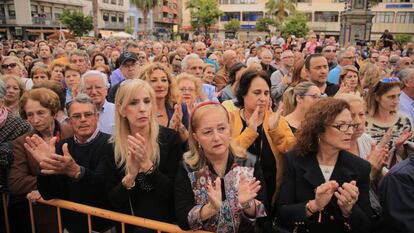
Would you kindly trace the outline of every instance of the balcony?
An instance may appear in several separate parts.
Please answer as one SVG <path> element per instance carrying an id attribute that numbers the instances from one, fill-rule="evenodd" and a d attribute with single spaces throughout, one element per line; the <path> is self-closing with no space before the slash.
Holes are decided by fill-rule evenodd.
<path id="1" fill-rule="evenodd" d="M 118 30 L 122 29 L 122 31 L 125 27 L 125 23 L 123 22 L 105 22 L 104 25 L 104 29 L 113 29 L 117 30 L 118 28 Z"/>
<path id="2" fill-rule="evenodd" d="M 56 27 L 60 25 L 60 21 L 58 20 L 52 20 L 49 18 L 44 17 L 40 16 L 33 16 L 32 19 L 32 24 L 36 26 L 43 26 L 43 25 L 47 27 Z"/>

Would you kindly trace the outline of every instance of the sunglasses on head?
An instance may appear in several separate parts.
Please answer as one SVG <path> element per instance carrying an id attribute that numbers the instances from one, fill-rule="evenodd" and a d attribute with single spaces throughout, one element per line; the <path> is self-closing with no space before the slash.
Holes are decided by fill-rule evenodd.
<path id="1" fill-rule="evenodd" d="M 381 83 L 387 84 L 388 83 L 397 83 L 401 82 L 399 78 L 395 77 L 385 77 L 381 79 L 380 79 L 378 83 L 376 85 L 374 89 L 374 93 L 375 91 L 376 93 Z"/>

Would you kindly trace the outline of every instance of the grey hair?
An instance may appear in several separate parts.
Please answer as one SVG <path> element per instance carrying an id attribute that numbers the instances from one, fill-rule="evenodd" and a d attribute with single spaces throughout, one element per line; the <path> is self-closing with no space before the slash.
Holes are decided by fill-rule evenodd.
<path id="1" fill-rule="evenodd" d="M 108 76 L 100 71 L 96 70 L 90 70 L 86 72 L 81 76 L 81 90 L 84 91 L 85 91 L 85 81 L 84 81 L 87 77 L 96 76 L 100 77 L 100 78 L 104 84 L 105 88 L 109 89 L 110 85 L 108 81 Z"/>
<path id="2" fill-rule="evenodd" d="M 398 72 L 397 77 L 402 81 L 400 82 L 404 83 L 410 80 L 412 73 L 413 75 L 414 69 L 412 68 L 406 68 Z"/>
<path id="3" fill-rule="evenodd" d="M 72 56 L 76 55 L 79 56 L 83 56 L 85 58 L 86 62 L 90 62 L 88 53 L 86 51 L 78 49 L 75 50 L 74 49 L 71 53 L 70 51 L 69 60 L 70 61 Z"/>
<path id="4" fill-rule="evenodd" d="M 3 99 L 6 94 L 7 90 L 6 88 L 6 84 L 0 79 L 0 99 Z"/>
<path id="5" fill-rule="evenodd" d="M 70 108 L 74 103 L 85 104 L 90 104 L 92 105 L 94 109 L 94 113 L 98 112 L 97 111 L 97 108 L 91 97 L 88 96 L 88 95 L 81 93 L 69 102 L 66 107 L 67 112 L 69 113 Z"/>
<path id="6" fill-rule="evenodd" d="M 201 59 L 197 54 L 193 53 L 190 54 L 185 56 L 181 63 L 181 67 L 183 72 L 187 71 L 188 67 L 188 61 L 194 59 Z"/>
<path id="7" fill-rule="evenodd" d="M 392 55 L 391 57 L 390 55 L 389 62 L 390 64 L 395 65 L 399 62 L 400 58 L 400 57 L 396 55 Z"/>

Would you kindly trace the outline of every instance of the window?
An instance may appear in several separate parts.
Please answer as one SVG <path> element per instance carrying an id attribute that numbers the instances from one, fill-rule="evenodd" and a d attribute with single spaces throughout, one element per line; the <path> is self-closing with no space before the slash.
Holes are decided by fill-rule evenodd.
<path id="1" fill-rule="evenodd" d="M 34 5 L 31 5 L 31 16 L 33 17 L 37 16 L 38 10 L 38 6 Z"/>
<path id="2" fill-rule="evenodd" d="M 397 12 L 396 19 L 396 23 L 409 24 L 413 24 L 414 22 L 414 12 Z"/>
<path id="3" fill-rule="evenodd" d="M 111 15 L 111 22 L 117 22 L 117 16 L 115 15 Z"/>
<path id="4" fill-rule="evenodd" d="M 0 5 L 0 18 L 4 19 L 5 15 L 5 6 L 4 5 Z"/>
<path id="5" fill-rule="evenodd" d="M 333 11 L 315 11 L 315 22 L 338 22 L 339 16 L 339 12 Z"/>
<path id="6" fill-rule="evenodd" d="M 312 22 L 312 12 L 303 12 L 303 13 L 305 16 L 308 22 Z"/>
<path id="7" fill-rule="evenodd" d="M 111 4 L 116 4 L 117 1 L 115 0 L 111 0 Z"/>
<path id="8" fill-rule="evenodd" d="M 46 6 L 43 8 L 43 12 L 46 17 L 47 20 L 51 20 L 52 18 L 52 8 L 50 7 L 46 7 Z"/>
<path id="9" fill-rule="evenodd" d="M 124 23 L 124 16 L 125 15 L 121 14 L 119 15 L 118 16 L 118 20 L 120 23 Z"/>
<path id="10" fill-rule="evenodd" d="M 119 0 L 118 3 L 118 5 L 122 5 L 120 6 L 124 5 L 124 0 Z"/>
<path id="11" fill-rule="evenodd" d="M 242 12 L 242 21 L 256 21 L 260 19 L 261 18 L 263 18 L 263 12 Z"/>
<path id="12" fill-rule="evenodd" d="M 8 7 L 8 14 L 10 19 L 16 19 L 15 6 L 14 4 L 9 4 Z"/>
<path id="13" fill-rule="evenodd" d="M 54 8 L 53 12 L 54 10 L 54 19 L 57 20 L 61 17 L 60 16 L 63 12 L 63 8 Z"/>
<path id="14" fill-rule="evenodd" d="M 107 13 L 103 13 L 103 20 L 106 22 L 110 21 L 109 20 L 109 14 Z"/>
<path id="15" fill-rule="evenodd" d="M 221 18 L 220 21 L 230 21 L 231 19 L 235 19 L 240 20 L 240 12 L 224 12 L 224 14 Z"/>
<path id="16" fill-rule="evenodd" d="M 393 23 L 394 21 L 394 12 L 374 12 L 375 16 L 374 15 L 373 22 L 376 23 Z"/>
<path id="17" fill-rule="evenodd" d="M 109 0 L 103 0 L 103 3 L 109 3 Z"/>

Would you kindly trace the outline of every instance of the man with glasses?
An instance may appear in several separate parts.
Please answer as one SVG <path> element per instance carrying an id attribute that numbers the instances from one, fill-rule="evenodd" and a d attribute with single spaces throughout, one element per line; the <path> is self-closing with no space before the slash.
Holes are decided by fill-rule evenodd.
<path id="1" fill-rule="evenodd" d="M 349 49 L 344 50 L 340 51 L 337 58 L 339 63 L 336 67 L 329 72 L 328 77 L 328 82 L 332 83 L 337 85 L 339 82 L 339 78 L 341 71 L 341 67 L 343 66 L 350 65 L 354 65 L 355 58 L 355 54 L 353 50 Z"/>
<path id="2" fill-rule="evenodd" d="M 294 62 L 294 54 L 289 50 L 285 50 L 281 55 L 281 60 L 280 69 L 279 69 L 273 73 L 270 77 L 271 83 L 271 96 L 275 104 L 277 105 L 281 98 L 284 92 L 289 86 L 292 80 L 292 74 Z"/>
<path id="3" fill-rule="evenodd" d="M 128 79 L 133 79 L 138 78 L 139 70 L 140 72 L 139 60 L 136 54 L 134 53 L 129 52 L 125 52 L 120 55 L 120 56 L 117 61 L 119 64 L 119 68 L 112 73 L 111 78 L 111 87 L 107 98 L 109 102 L 114 103 L 115 99 L 116 92 L 118 89 L 121 82 Z"/>
<path id="4" fill-rule="evenodd" d="M 96 106 L 91 98 L 84 94 L 79 94 L 67 107 L 69 119 L 73 131 L 75 136 L 61 140 L 55 147 L 53 140 L 46 142 L 36 135 L 26 139 L 25 147 L 39 163 L 42 174 L 37 177 L 37 187 L 42 197 L 46 200 L 57 198 L 106 209 L 109 208 L 105 193 L 104 172 L 104 165 L 107 158 L 114 156 L 112 145 L 108 143 L 110 135 L 100 132 L 97 126 L 99 117 Z M 88 227 L 88 221 L 85 215 L 64 210 L 62 210 L 62 223 L 67 232 L 72 233 L 76 233 L 85 232 Z M 106 220 L 96 218 L 92 217 L 92 227 L 94 231 L 100 232 L 104 232 L 112 227 L 112 223 Z"/>
<path id="5" fill-rule="evenodd" d="M 109 87 L 107 75 L 99 71 L 91 70 L 82 75 L 81 82 L 81 86 L 82 92 L 86 94 L 91 97 L 97 108 L 99 115 L 98 127 L 101 132 L 112 135 L 114 128 L 115 108 L 114 104 L 107 101 L 106 99 Z"/>
<path id="6" fill-rule="evenodd" d="M 328 45 L 324 47 L 322 51 L 323 56 L 327 59 L 329 67 L 329 70 L 331 70 L 337 66 L 336 51 L 336 47 L 331 45 Z"/>

